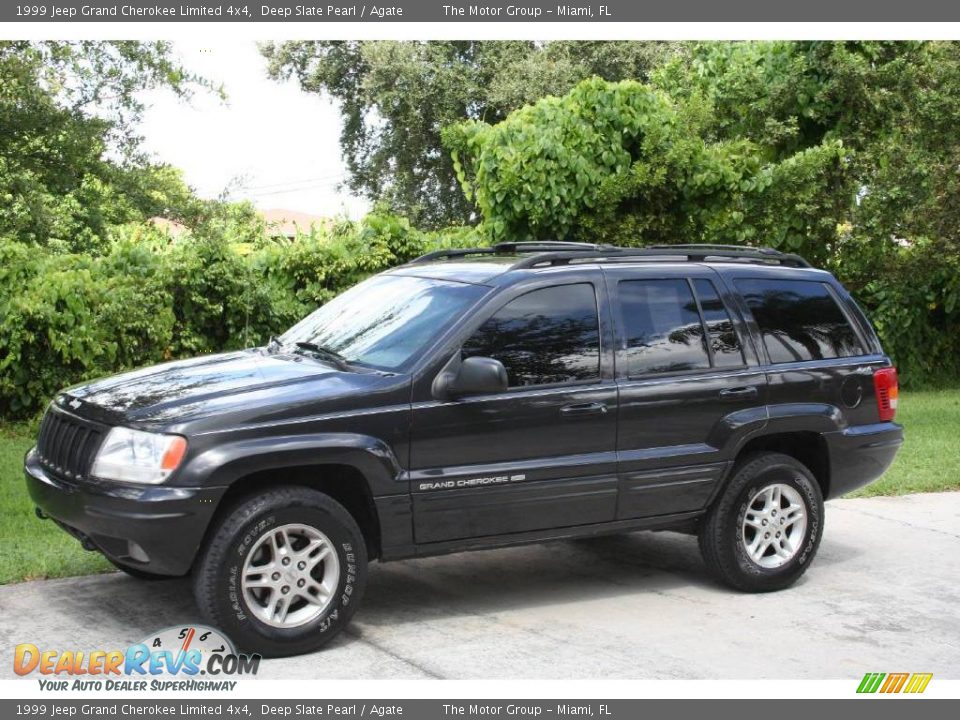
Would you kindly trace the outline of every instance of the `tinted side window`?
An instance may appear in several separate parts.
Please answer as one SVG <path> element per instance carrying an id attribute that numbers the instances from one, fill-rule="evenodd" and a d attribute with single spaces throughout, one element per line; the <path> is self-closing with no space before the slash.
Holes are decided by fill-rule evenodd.
<path id="1" fill-rule="evenodd" d="M 530 292 L 511 301 L 485 322 L 463 346 L 463 356 L 485 356 L 500 360 L 506 368 L 510 387 L 589 380 L 599 378 L 600 347 L 597 305 L 594 286 L 585 283 L 547 288 Z"/>
<path id="2" fill-rule="evenodd" d="M 864 354 L 859 339 L 824 283 L 810 281 L 749 279 L 735 281 L 758 325 L 771 362 L 776 363 L 854 356 Z"/>
<path id="3" fill-rule="evenodd" d="M 709 339 L 715 367 L 737 367 L 744 364 L 740 342 L 729 314 L 717 292 L 712 281 L 704 279 L 694 279 L 694 285 L 709 335 Z"/>
<path id="4" fill-rule="evenodd" d="M 618 286 L 619 302 L 626 334 L 627 375 L 633 376 L 648 373 L 676 372 L 711 367 L 696 302 L 686 279 L 659 279 L 652 280 L 621 281 Z"/>

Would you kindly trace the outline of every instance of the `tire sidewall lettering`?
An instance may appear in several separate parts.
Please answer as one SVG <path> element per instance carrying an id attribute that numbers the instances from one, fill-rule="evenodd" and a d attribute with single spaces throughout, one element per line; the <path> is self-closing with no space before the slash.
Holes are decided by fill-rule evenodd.
<path id="1" fill-rule="evenodd" d="M 246 526 L 229 554 L 230 562 L 226 563 L 221 575 L 229 612 L 236 622 L 257 635 L 275 635 L 278 629 L 260 624 L 247 610 L 240 581 L 243 565 L 251 548 L 264 533 L 286 521 L 278 518 L 278 513 L 273 512 L 262 517 L 255 518 Z M 322 615 L 310 624 L 295 629 L 298 633 L 307 631 L 311 634 L 324 634 L 336 627 L 343 614 L 341 610 L 348 606 L 356 590 L 357 574 L 357 560 L 352 542 L 334 541 L 341 564 L 348 571 L 341 574 L 338 602 L 332 603 Z M 333 531 L 327 527 L 324 531 L 329 535 L 339 534 L 339 530 Z M 279 629 L 279 633 L 289 633 L 292 629 Z"/>
<path id="2" fill-rule="evenodd" d="M 800 488 L 806 497 L 807 511 L 809 519 L 806 541 L 803 549 L 797 559 L 799 565 L 805 564 L 815 550 L 816 544 L 816 539 L 819 538 L 821 517 L 816 503 L 813 498 L 807 497 L 806 489 L 801 484 Z"/>

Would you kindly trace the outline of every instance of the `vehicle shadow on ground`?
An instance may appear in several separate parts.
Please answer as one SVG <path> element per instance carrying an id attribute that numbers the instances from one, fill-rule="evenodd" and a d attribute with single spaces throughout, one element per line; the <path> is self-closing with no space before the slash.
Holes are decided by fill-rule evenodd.
<path id="1" fill-rule="evenodd" d="M 361 614 L 363 626 L 392 625 L 465 615 L 483 615 L 537 607 L 589 602 L 618 596 L 642 598 L 644 594 L 670 595 L 680 601 L 709 604 L 711 595 L 735 592 L 717 583 L 707 572 L 700 555 L 695 537 L 673 533 L 642 532 L 624 535 L 606 536 L 384 564 L 371 573 Z M 834 546 L 832 562 L 842 561 L 848 553 Z"/>
<path id="2" fill-rule="evenodd" d="M 626 535 L 607 536 L 372 565 L 365 596 L 354 629 L 336 639 L 333 646 L 348 645 L 379 626 L 395 626 L 461 616 L 472 616 L 618 597 L 642 599 L 645 594 L 668 595 L 682 602 L 710 604 L 712 595 L 734 592 L 717 584 L 706 572 L 694 537 L 680 534 L 643 532 Z M 50 617 L 43 634 L 58 642 L 74 635 L 80 617 L 85 627 L 96 627 L 99 637 L 115 643 L 136 643 L 157 629 L 199 621 L 189 579 L 142 581 L 115 573 L 44 582 L 43 615 Z M 40 600 L 23 586 L 8 586 L 0 596 L 0 607 L 7 618 L 26 611 Z M 831 543 L 816 560 L 819 565 L 848 562 L 859 554 L 859 549 Z M 14 628 L 0 622 L 0 644 L 23 642 Z"/>

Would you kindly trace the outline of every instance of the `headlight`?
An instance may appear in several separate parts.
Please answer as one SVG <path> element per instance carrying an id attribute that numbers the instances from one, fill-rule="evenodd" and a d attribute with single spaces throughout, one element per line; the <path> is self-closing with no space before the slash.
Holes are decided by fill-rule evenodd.
<path id="1" fill-rule="evenodd" d="M 187 443 L 182 436 L 151 433 L 120 427 L 111 429 L 97 455 L 91 471 L 92 475 L 98 478 L 125 482 L 155 484 L 163 482 L 179 465 L 186 451 Z"/>

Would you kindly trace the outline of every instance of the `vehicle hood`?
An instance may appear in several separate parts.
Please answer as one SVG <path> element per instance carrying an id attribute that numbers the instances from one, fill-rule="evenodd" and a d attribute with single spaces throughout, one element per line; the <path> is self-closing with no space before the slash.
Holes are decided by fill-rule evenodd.
<path id="1" fill-rule="evenodd" d="M 382 385 L 385 379 L 381 373 L 345 372 L 315 359 L 298 355 L 268 355 L 256 349 L 202 357 L 158 365 L 76 386 L 64 392 L 57 400 L 66 410 L 111 423 L 121 422 L 152 425 L 178 425 L 199 417 L 222 416 L 231 412 L 235 421 L 295 416 L 306 405 L 311 407 L 340 398 L 362 396 Z"/>

